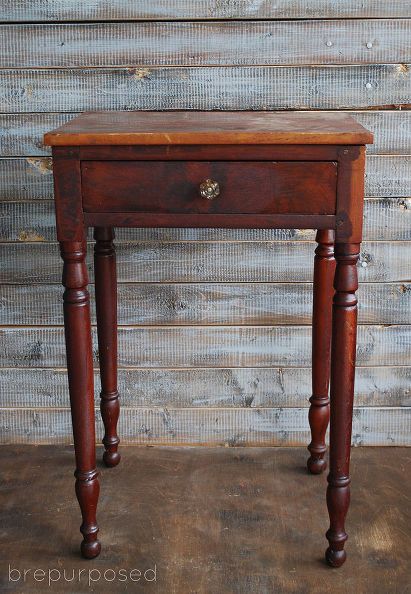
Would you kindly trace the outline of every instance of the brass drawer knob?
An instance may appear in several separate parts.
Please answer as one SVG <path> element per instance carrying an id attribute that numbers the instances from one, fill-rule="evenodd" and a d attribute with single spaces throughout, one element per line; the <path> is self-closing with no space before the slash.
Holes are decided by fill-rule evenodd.
<path id="1" fill-rule="evenodd" d="M 211 200 L 215 199 L 220 193 L 220 188 L 218 182 L 214 181 L 210 179 L 206 179 L 205 181 L 200 184 L 199 189 L 200 195 L 204 198 Z"/>

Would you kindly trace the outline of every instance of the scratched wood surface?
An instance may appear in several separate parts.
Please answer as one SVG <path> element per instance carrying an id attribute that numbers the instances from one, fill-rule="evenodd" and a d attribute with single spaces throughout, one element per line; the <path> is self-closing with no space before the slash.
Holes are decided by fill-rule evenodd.
<path id="1" fill-rule="evenodd" d="M 123 325 L 191 325 L 195 324 L 214 325 L 311 325 L 312 283 L 211 283 L 119 283 L 118 290 L 119 303 L 118 314 L 119 323 Z M 3 284 L 0 288 L 0 325 L 62 325 L 63 314 L 60 302 L 62 291 L 60 284 L 31 284 L 27 285 Z M 411 283 L 407 282 L 361 283 L 358 293 L 360 303 L 359 324 L 411 324 Z M 92 322 L 95 323 L 94 286 L 90 285 L 92 300 Z"/>
<path id="2" fill-rule="evenodd" d="M 212 282 L 308 282 L 312 280 L 312 261 L 315 243 L 310 241 L 292 241 L 191 241 L 181 242 L 169 241 L 120 243 L 117 247 L 117 266 L 119 282 Z M 0 258 L 3 264 L 0 274 L 0 282 L 16 284 L 60 282 L 61 268 L 58 244 L 38 242 L 16 243 L 0 243 Z M 359 266 L 360 282 L 380 282 L 409 281 L 411 250 L 411 241 L 365 241 L 362 245 Z M 88 263 L 91 281 L 93 279 L 92 260 L 92 250 L 88 249 Z"/>
<path id="3" fill-rule="evenodd" d="M 275 407 L 308 407 L 308 400 L 311 395 L 311 371 L 309 367 L 232 368 L 130 368 L 119 369 L 119 386 L 123 407 L 153 407 L 192 408 Z M 3 406 L 21 409 L 29 407 L 40 408 L 68 408 L 69 402 L 65 368 L 5 368 L 0 375 L 0 389 L 4 397 Z M 406 407 L 411 405 L 411 366 L 389 366 L 358 367 L 356 379 L 356 405 L 364 407 Z M 95 374 L 95 404 L 99 405 L 99 382 L 97 368 Z"/>
<path id="4" fill-rule="evenodd" d="M 5 113 L 50 112 L 69 112 L 112 109 L 129 110 L 194 109 L 200 110 L 223 109 L 231 110 L 310 109 L 374 109 L 380 107 L 405 107 L 410 104 L 411 89 L 410 64 L 368 64 L 363 65 L 331 66 L 300 66 L 293 69 L 292 78 L 288 67 L 263 66 L 259 67 L 241 66 L 181 68 L 177 67 L 91 68 L 0 70 L 0 110 Z"/>
<path id="5" fill-rule="evenodd" d="M 411 443 L 410 397 L 411 163 L 410 111 L 410 0 L 383 3 L 376 0 L 335 2 L 294 0 L 219 2 L 99 0 L 81 2 L 0 0 L 0 173 L 0 394 L 0 439 L 4 442 L 69 442 L 70 434 L 61 311 L 61 265 L 55 240 L 50 152 L 42 143 L 42 134 L 86 110 L 179 109 L 214 110 L 256 110 L 347 110 L 375 134 L 376 142 L 367 152 L 364 239 L 360 260 L 360 321 L 354 443 L 394 445 Z M 125 410 L 122 440 L 129 443 L 240 444 L 304 444 L 308 439 L 306 412 L 310 390 L 310 324 L 313 230 L 123 229 L 117 231 L 119 269 L 120 383 Z M 90 243 L 88 265 L 92 276 Z"/>
<path id="6" fill-rule="evenodd" d="M 376 18 L 409 17 L 411 6 L 410 0 L 393 0 L 389 3 L 384 3 L 379 0 L 341 0 L 330 2 L 326 0 L 312 0 L 308 3 L 304 0 L 278 0 L 272 3 L 265 0 L 238 0 L 234 2 L 215 0 L 198 0 L 194 3 L 190 0 L 140 0 L 136 2 L 129 0 L 90 0 L 78 2 L 63 2 L 59 0 L 32 0 L 28 3 L 24 0 L 3 0 L 1 4 L 0 21 L 7 22 L 41 21 L 45 22 L 87 20 L 93 21 L 139 19 L 155 20 L 234 19 L 288 19 L 347 18 L 372 17 Z"/>
<path id="7" fill-rule="evenodd" d="M 121 367 L 167 368 L 216 367 L 305 367 L 310 366 L 311 356 L 310 350 L 311 328 L 304 326 L 160 326 L 119 326 L 119 363 Z M 19 327 L 0 328 L 0 352 L 4 367 L 65 367 L 64 336 L 62 327 Z M 411 354 L 411 344 L 409 338 L 411 325 L 360 325 L 358 332 L 357 362 L 359 366 L 408 366 Z M 98 350 L 94 347 L 94 357 L 97 364 Z M 96 346 L 96 334 L 93 328 L 93 339 Z"/>
<path id="8" fill-rule="evenodd" d="M 351 20 L 240 21 L 192 22 L 124 22 L 64 24 L 17 24 L 3 25 L 0 43 L 0 67 L 14 68 L 57 67 L 147 66 L 170 65 L 176 66 L 227 65 L 271 65 L 385 63 L 411 62 L 411 50 L 406 41 L 410 34 L 411 24 L 408 19 L 353 19 Z"/>
<path id="9" fill-rule="evenodd" d="M 72 119 L 77 114 L 71 113 L 38 113 L 34 114 L 0 114 L 0 150 L 4 156 L 14 156 L 29 155 L 34 157 L 51 154 L 51 147 L 43 145 L 43 135 L 46 131 L 54 129 Z M 407 111 L 384 110 L 386 111 L 350 111 L 357 121 L 374 134 L 374 144 L 369 146 L 368 154 L 407 154 L 411 145 L 411 119 Z"/>
<path id="10" fill-rule="evenodd" d="M 140 445 L 156 444 L 173 445 L 214 445 L 230 447 L 243 446 L 302 446 L 309 442 L 310 436 L 307 426 L 307 408 L 287 407 L 214 409 L 210 408 L 185 408 L 173 409 L 168 408 L 132 408 L 124 407 L 119 422 L 119 430 L 125 443 Z M 71 418 L 69 409 L 9 409 L 0 409 L 1 443 L 45 443 L 68 444 L 72 442 Z M 354 409 L 353 420 L 353 445 L 407 445 L 411 408 L 384 407 L 378 408 L 359 408 Z M 103 435 L 101 418 L 97 415 L 97 435 Z"/>
<path id="11" fill-rule="evenodd" d="M 48 589 L 62 593 L 86 594 L 94 589 L 101 594 L 122 594 L 126 591 L 156 591 L 169 594 L 235 594 L 308 594 L 371 594 L 404 593 L 409 591 L 409 563 L 410 533 L 402 527 L 409 526 L 410 456 L 406 448 L 355 448 L 351 454 L 352 494 L 348 524 L 350 561 L 337 572 L 328 569 L 322 559 L 325 525 L 325 477 L 308 477 L 305 471 L 306 448 L 280 449 L 133 447 L 124 448 L 122 462 L 115 471 L 102 469 L 101 481 L 105 487 L 100 502 L 101 539 L 107 550 L 91 564 L 76 558 L 78 511 L 72 492 L 72 447 L 34 446 L 2 447 L 3 488 L 0 492 L 0 519 L 2 530 L 0 553 L 4 569 L 0 577 L 0 588 L 5 594 L 41 591 L 33 576 L 33 568 L 49 568 L 51 559 L 59 558 L 57 568 L 69 578 L 74 570 L 84 572 L 76 586 L 62 579 Z M 157 582 L 141 585 L 101 579 L 88 587 L 87 577 L 90 569 L 95 580 L 106 571 L 109 579 L 122 568 L 139 568 L 142 572 L 157 565 Z M 8 582 L 8 564 L 22 572 L 31 568 L 25 581 Z M 22 539 L 15 539 L 16 524 L 25 535 Z M 29 498 L 25 487 L 29 482 L 31 489 Z M 44 509 L 49 512 L 44 522 Z"/>

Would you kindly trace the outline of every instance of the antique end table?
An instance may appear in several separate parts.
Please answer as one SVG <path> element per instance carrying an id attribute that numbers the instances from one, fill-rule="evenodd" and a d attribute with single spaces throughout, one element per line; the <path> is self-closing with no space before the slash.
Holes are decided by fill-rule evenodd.
<path id="1" fill-rule="evenodd" d="M 45 135 L 45 143 L 52 146 L 57 230 L 63 260 L 64 312 L 68 375 L 76 464 L 76 492 L 83 518 L 81 551 L 85 558 L 95 558 L 100 552 L 96 511 L 99 492 L 98 473 L 96 469 L 92 346 L 86 256 L 86 227 L 94 226 L 95 250 L 95 285 L 101 389 L 101 412 L 104 424 L 104 463 L 112 468 L 120 461 L 116 426 L 119 415 L 117 380 L 117 356 L 116 271 L 113 227 L 309 228 L 317 230 L 314 265 L 312 393 L 309 420 L 311 431 L 310 456 L 307 463 L 310 473 L 319 474 L 325 469 L 325 436 L 330 415 L 330 452 L 327 499 L 330 522 L 326 559 L 331 566 L 342 566 L 346 557 L 344 546 L 347 536 L 344 527 L 350 496 L 349 468 L 356 345 L 357 302 L 357 267 L 362 231 L 365 144 L 373 141 L 373 135 L 348 115 L 331 113 L 234 112 L 102 112 L 81 115 L 60 128 Z"/>

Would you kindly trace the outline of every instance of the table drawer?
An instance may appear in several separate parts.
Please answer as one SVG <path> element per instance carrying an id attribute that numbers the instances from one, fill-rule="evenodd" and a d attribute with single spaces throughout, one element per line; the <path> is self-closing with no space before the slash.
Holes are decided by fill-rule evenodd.
<path id="1" fill-rule="evenodd" d="M 82 161 L 82 183 L 83 207 L 85 212 L 111 212 L 225 214 L 335 214 L 337 163 L 325 161 L 321 162 L 281 161 L 241 162 L 219 161 L 213 162 L 197 161 Z"/>

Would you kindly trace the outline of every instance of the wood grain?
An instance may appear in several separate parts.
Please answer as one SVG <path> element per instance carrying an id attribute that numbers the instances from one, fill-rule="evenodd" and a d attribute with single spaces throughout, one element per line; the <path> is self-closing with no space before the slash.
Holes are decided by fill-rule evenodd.
<path id="1" fill-rule="evenodd" d="M 54 206 L 51 201 L 35 201 L 31 202 L 8 202 L 0 203 L 0 241 L 55 241 L 55 227 Z M 116 235 L 116 242 L 147 240 L 188 240 L 193 239 L 240 240 L 255 240 L 259 239 L 282 240 L 314 239 L 314 233 L 307 230 L 281 230 L 277 229 L 267 230 L 241 230 L 211 229 L 202 231 L 197 229 L 185 230 L 177 228 L 167 229 L 138 229 L 118 228 Z M 411 198 L 366 199 L 364 207 L 364 239 L 369 240 L 411 240 Z M 91 240 L 91 231 L 88 236 Z"/>
<path id="2" fill-rule="evenodd" d="M 132 368 L 119 370 L 119 388 L 122 407 L 162 407 L 182 408 L 282 407 L 308 407 L 308 400 L 311 395 L 311 368 L 300 368 L 275 367 L 271 368 L 233 368 L 143 369 Z M 63 408 L 69 406 L 66 369 L 62 368 L 57 369 L 37 368 L 1 368 L 0 373 L 0 389 L 3 395 L 2 408 Z M 411 407 L 411 367 L 358 367 L 356 375 L 355 406 L 382 407 Z M 95 406 L 99 406 L 100 381 L 95 369 Z"/>
<path id="3" fill-rule="evenodd" d="M 0 433 L 20 440 L 36 439 L 36 422 L 41 440 L 71 439 L 68 411 L 54 412 L 53 407 L 68 407 L 63 342 L 60 328 L 48 328 L 43 325 L 61 324 L 61 271 L 56 246 L 36 242 L 55 241 L 51 161 L 41 135 L 85 110 L 350 110 L 358 121 L 375 132 L 376 145 L 370 148 L 366 164 L 365 244 L 360 269 L 361 360 L 371 358 L 373 367 L 360 366 L 357 371 L 357 406 L 377 407 L 377 417 L 363 409 L 366 420 L 355 435 L 354 443 L 396 443 L 401 429 L 404 442 L 410 431 L 408 409 L 398 409 L 393 438 L 384 406 L 410 406 L 410 368 L 386 366 L 388 361 L 409 364 L 407 327 L 382 328 L 381 324 L 409 324 L 411 172 L 409 113 L 391 111 L 410 106 L 409 0 L 239 2 L 102 0 L 64 3 L 58 1 L 2 2 L 0 21 L 27 25 L 10 24 L 2 28 L 4 48 L 0 59 L 0 242 L 25 242 L 17 246 L 1 244 L 2 257 L 11 258 L 0 290 L 0 324 L 34 324 L 42 328 L 9 328 L 12 333 L 21 331 L 25 336 L 0 371 L 2 404 L 27 410 L 8 411 Z M 186 348 L 185 338 L 171 338 L 167 331 L 196 335 L 188 341 L 190 363 L 200 357 L 199 367 L 155 369 L 146 367 L 119 370 L 123 403 L 128 407 L 145 407 L 127 420 L 130 435 L 150 443 L 151 407 L 165 407 L 155 411 L 160 439 L 198 443 L 209 434 L 212 443 L 239 444 L 250 426 L 251 441 L 271 444 L 272 428 L 295 430 L 292 421 L 275 422 L 280 410 L 292 406 L 302 409 L 299 439 L 305 445 L 309 439 L 306 407 L 310 396 L 309 328 L 313 231 L 290 230 L 119 229 L 117 242 L 137 242 L 119 247 L 123 282 L 119 285 L 121 324 L 179 324 L 179 327 L 165 329 L 165 352 L 152 357 L 150 349 L 161 343 L 159 328 L 123 329 L 136 337 L 122 343 L 127 352 L 122 362 L 130 366 L 138 359 L 136 353 L 150 343 L 144 364 L 172 361 L 176 344 Z M 269 324 L 254 331 L 244 356 L 258 366 L 285 346 L 294 330 L 293 354 L 297 367 L 218 368 L 222 359 L 237 362 L 225 343 L 217 351 L 208 343 L 219 329 L 187 324 Z M 232 410 L 215 419 L 215 409 L 251 408 L 257 423 L 239 419 Z M 77 23 L 75 21 L 210 20 L 211 22 Z M 259 333 L 270 332 L 270 323 L 288 325 L 270 344 Z M 264 408 L 274 406 L 268 432 L 263 429 Z M 222 275 L 217 275 L 210 258 L 223 258 Z M 176 421 L 174 409 L 192 407 L 198 409 L 194 415 L 188 410 Z M 44 360 L 59 360 L 60 369 L 41 368 Z M 251 22 L 249 19 L 305 19 L 301 21 Z M 243 347 L 242 340 L 231 338 L 239 353 Z M 219 19 L 245 19 L 244 22 L 212 22 Z M 196 356 L 189 350 L 201 346 Z"/>
<path id="4" fill-rule="evenodd" d="M 143 162 L 129 161 L 86 161 L 81 164 L 83 210 L 88 213 L 110 213 L 135 212 L 139 214 L 154 213 L 155 224 L 160 224 L 156 215 L 183 214 L 222 215 L 263 215 L 264 226 L 268 224 L 268 216 L 272 214 L 334 214 L 336 209 L 337 164 L 329 161 L 313 162 L 285 161 L 255 161 L 251 162 L 213 161 L 172 162 L 168 161 Z M 216 200 L 205 199 L 199 192 L 200 184 L 207 180 L 217 180 L 218 196 Z M 166 226 L 172 225 L 167 218 Z M 254 195 L 257 187 L 260 194 Z M 230 216 L 226 220 L 233 220 Z"/>
<path id="5" fill-rule="evenodd" d="M 286 112 L 244 111 L 240 114 L 235 111 L 212 111 L 194 112 L 190 110 L 185 112 L 167 111 L 104 111 L 83 113 L 57 129 L 45 133 L 44 144 L 55 146 L 83 146 L 88 147 L 98 145 L 110 146 L 117 145 L 239 145 L 281 144 L 304 145 L 332 145 L 365 144 L 373 142 L 372 134 L 361 126 L 348 112 Z"/>
<path id="6" fill-rule="evenodd" d="M 272 449 L 264 448 L 150 448 L 136 446 L 127 448 L 127 463 L 115 473 L 105 473 L 104 482 L 108 502 L 117 499 L 118 511 L 107 506 L 104 535 L 123 551 L 120 556 L 103 557 L 92 566 L 103 574 L 106 569 L 132 566 L 132 560 L 140 558 L 140 547 L 135 535 L 137 526 L 145 543 L 152 534 L 165 533 L 169 538 L 155 538 L 140 564 L 144 570 L 158 560 L 169 570 L 162 577 L 163 592 L 183 591 L 187 582 L 198 591 L 205 585 L 207 591 L 228 594 L 246 588 L 256 592 L 274 591 L 280 586 L 282 594 L 294 594 L 300 576 L 292 571 L 301 561 L 303 547 L 307 568 L 303 576 L 307 591 L 316 591 L 320 585 L 324 594 L 333 590 L 342 592 L 348 580 L 358 594 L 385 594 L 390 588 L 394 571 L 390 560 L 395 559 L 395 579 L 400 591 L 408 587 L 408 534 L 396 529 L 395 518 L 400 526 L 409 523 L 408 508 L 401 503 L 407 498 L 409 485 L 404 477 L 409 468 L 407 449 L 379 448 L 356 448 L 353 452 L 353 482 L 356 486 L 350 518 L 354 530 L 350 539 L 351 554 L 350 575 L 327 571 L 317 564 L 323 528 L 323 501 L 321 485 L 302 476 L 303 448 Z M 64 542 L 72 542 L 73 534 L 70 528 L 76 520 L 76 509 L 70 505 L 70 447 L 34 447 L 20 445 L 5 447 L 3 465 L 9 482 L 1 501 L 10 501 L 8 506 L 2 505 L 3 532 L 7 541 L 12 537 L 16 518 L 26 536 L 18 545 L 18 559 L 13 566 L 22 571 L 36 557 L 39 567 L 47 566 L 50 551 L 62 549 L 62 565 L 69 562 L 71 549 L 64 551 Z M 30 463 L 37 468 L 49 468 L 54 487 L 51 493 L 43 473 L 36 473 L 32 480 L 33 497 L 29 500 L 21 487 L 22 478 L 30 474 Z M 47 526 L 52 538 L 38 516 L 29 511 L 42 506 L 54 511 Z M 101 583 L 99 594 L 121 594 L 125 585 Z M 312 515 L 309 532 L 300 515 L 308 501 Z M 4 544 L 0 553 L 7 564 L 12 557 Z M 139 506 L 128 506 L 130 492 L 140 502 Z M 16 458 L 21 459 L 21 472 L 15 477 L 14 468 Z M 382 485 L 370 499 L 374 481 Z M 118 484 L 127 484 L 129 488 L 119 491 Z M 30 585 L 35 581 L 29 574 L 27 580 Z M 272 478 L 283 476 L 282 484 Z M 66 520 L 62 527 L 60 518 L 63 514 Z M 60 505 L 63 500 L 67 504 L 62 511 Z M 129 472 L 138 466 L 139 472 Z M 392 504 L 384 506 L 388 498 Z"/>
<path id="7" fill-rule="evenodd" d="M 46 114 L 0 114 L 0 149 L 3 156 L 20 156 L 39 157 L 51 154 L 50 149 L 43 144 L 43 136 L 45 132 L 57 128 L 78 115 L 73 113 L 48 113 Z M 375 140 L 374 144 L 368 146 L 368 154 L 402 154 L 406 155 L 410 152 L 411 136 L 411 119 L 407 111 L 381 111 L 361 112 L 348 112 L 361 124 L 374 133 Z M 327 111 L 328 116 L 334 112 Z"/>
<path id="8" fill-rule="evenodd" d="M 310 341 L 311 333 L 307 326 L 275 326 L 267 327 L 231 326 L 123 327 L 119 327 L 119 367 L 163 368 L 220 367 L 306 367 L 311 365 Z M 65 355 L 63 329 L 59 327 L 10 327 L 0 329 L 0 354 L 3 367 L 65 367 Z M 410 334 L 411 327 L 407 325 L 359 325 L 357 357 L 359 366 L 408 366 L 411 354 Z M 96 337 L 94 332 L 94 356 L 96 359 Z"/>
<path id="9" fill-rule="evenodd" d="M 88 570 L 92 577 L 118 575 L 121 568 L 153 568 L 157 562 L 157 581 L 161 583 L 127 589 L 143 590 L 156 589 L 169 594 L 184 594 L 189 583 L 192 591 L 201 594 L 266 593 L 296 594 L 303 581 L 305 592 L 347 594 L 350 590 L 358 594 L 387 594 L 395 581 L 395 594 L 409 590 L 409 532 L 401 528 L 409 525 L 409 451 L 404 448 L 355 448 L 352 453 L 353 495 L 350 523 L 353 528 L 349 541 L 350 563 L 345 572 L 328 571 L 320 564 L 321 538 L 324 531 L 324 511 L 323 480 L 311 479 L 303 474 L 305 448 L 214 448 L 126 447 L 124 460 L 116 472 L 104 472 L 104 528 L 101 539 L 111 543 L 110 554 L 100 556 L 93 564 L 73 560 L 78 512 L 72 501 L 71 471 L 72 447 L 16 445 L 2 448 L 2 470 L 4 487 L 0 493 L 2 537 L 0 555 L 7 569 L 8 564 L 22 572 L 29 567 L 47 567 L 58 550 L 61 566 L 81 571 L 81 593 L 86 592 Z M 98 594 L 124 594 L 124 583 L 102 581 L 98 586 Z M 23 584 L 23 577 L 15 589 L 39 590 L 31 571 Z M 25 537 L 15 541 L 16 523 Z M 47 523 L 38 512 L 43 509 L 50 511 Z M 73 585 L 60 586 L 60 592 L 74 590 Z M 7 547 L 11 540 L 15 543 L 13 552 Z M 30 498 L 25 487 L 30 482 Z M 304 521 L 310 511 L 310 521 Z"/>
<path id="10" fill-rule="evenodd" d="M 4 202 L 9 201 L 53 200 L 52 169 L 51 157 L 40 157 L 14 158 L 0 159 L 0 200 Z M 366 161 L 366 196 L 371 197 L 409 197 L 411 193 L 411 156 L 372 156 L 368 155 Z M 240 230 L 228 230 L 206 231 L 201 229 L 191 230 L 184 229 L 172 230 L 157 229 L 149 231 L 151 238 L 155 232 L 162 238 L 168 237 L 171 232 L 173 237 L 188 238 L 202 238 L 206 233 L 208 238 L 214 233 L 218 233 L 220 237 L 239 237 Z M 147 236 L 147 230 L 139 230 L 141 239 Z M 261 231 L 249 231 L 245 233 L 258 233 L 253 236 L 261 238 Z"/>
<path id="11" fill-rule="evenodd" d="M 354 19 L 350 20 L 319 20 L 277 21 L 164 22 L 94 23 L 82 24 L 3 25 L 0 49 L 0 67 L 13 68 L 131 66 L 171 65 L 175 66 L 230 65 L 265 65 L 383 63 L 406 63 L 411 61 L 411 56 L 405 40 L 409 37 L 411 24 L 407 19 L 385 20 Z"/>
<path id="12" fill-rule="evenodd" d="M 29 157 L 26 159 L 0 159 L 0 201 L 53 199 L 53 188 L 52 165 L 51 158 L 47 157 L 33 158 Z"/>
<path id="13" fill-rule="evenodd" d="M 298 446 L 305 445 L 309 438 L 306 408 L 220 409 L 136 409 L 124 408 L 119 423 L 119 429 L 123 444 L 157 445 L 161 444 L 172 445 L 186 444 L 199 445 L 217 445 L 229 447 L 240 446 Z M 70 412 L 66 409 L 31 409 L 27 410 L 0 409 L 0 443 L 68 444 L 72 442 Z M 393 446 L 408 445 L 408 433 L 411 420 L 411 409 L 382 407 L 383 408 L 357 408 L 354 412 L 352 441 L 354 445 L 376 445 Z M 98 421 L 97 433 L 102 434 L 101 421 Z"/>
<path id="14" fill-rule="evenodd" d="M 258 241 L 220 242 L 180 242 L 154 242 L 124 243 L 118 245 L 118 282 L 258 282 L 306 282 L 312 280 L 313 241 L 262 242 Z M 60 282 L 61 270 L 57 246 L 53 244 L 36 243 L 0 244 L 0 261 L 4 262 L 0 275 L 1 282 L 15 284 Z M 360 282 L 408 282 L 410 277 L 411 242 L 396 241 L 392 242 L 377 241 L 363 243 L 359 266 Z M 88 261 L 92 279 L 91 257 L 89 248 Z"/>
<path id="15" fill-rule="evenodd" d="M 274 325 L 279 324 L 296 325 L 311 325 L 312 293 L 311 283 L 206 283 L 163 283 L 125 283 L 118 286 L 119 301 L 118 306 L 119 323 L 123 325 L 191 325 L 195 324 L 216 325 Z M 61 325 L 63 321 L 61 303 L 62 290 L 58 284 L 45 284 L 11 285 L 3 284 L 0 288 L 0 325 L 34 325 L 38 326 Z M 362 283 L 358 292 L 360 306 L 359 324 L 411 324 L 411 283 Z M 95 324 L 94 286 L 90 285 L 92 320 Z"/>
<path id="16" fill-rule="evenodd" d="M 69 21 L 131 20 L 216 19 L 299 19 L 336 18 L 383 18 L 408 17 L 411 11 L 410 0 L 393 0 L 388 4 L 375 0 L 366 0 L 359 3 L 355 0 L 341 0 L 331 3 L 325 0 L 311 0 L 309 6 L 302 0 L 278 0 L 274 3 L 263 0 L 242 0 L 234 2 L 222 2 L 218 0 L 198 0 L 194 3 L 189 0 L 141 0 L 137 3 L 123 0 L 112 0 L 108 3 L 104 0 L 93 0 L 65 3 L 60 0 L 31 0 L 29 6 L 25 0 L 4 0 L 0 20 L 4 22 L 11 21 L 15 22 L 36 21 L 42 22 Z"/>
<path id="17" fill-rule="evenodd" d="M 268 66 L 254 67 L 165 67 L 50 69 L 0 70 L 0 111 L 4 113 L 57 112 L 67 112 L 101 110 L 172 110 L 176 109 L 215 110 L 342 109 L 365 109 L 405 107 L 410 103 L 411 87 L 410 64 L 383 64 L 378 65 L 317 66 L 275 67 Z"/>

